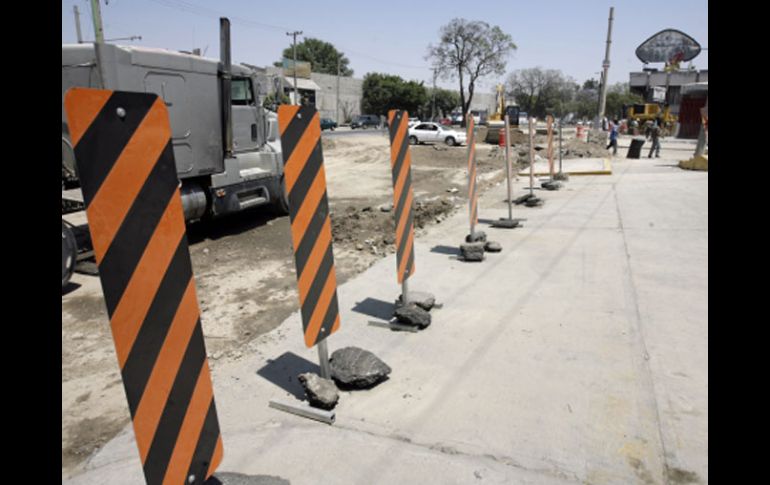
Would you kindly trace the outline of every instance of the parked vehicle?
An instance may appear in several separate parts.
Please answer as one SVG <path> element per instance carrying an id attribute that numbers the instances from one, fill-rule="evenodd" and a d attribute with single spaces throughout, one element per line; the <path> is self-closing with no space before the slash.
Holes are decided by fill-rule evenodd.
<path id="1" fill-rule="evenodd" d="M 245 65 L 230 63 L 230 22 L 223 17 L 220 22 L 221 59 L 213 59 L 163 49 L 116 45 L 108 43 L 62 44 L 62 194 L 63 214 L 82 210 L 83 201 L 64 103 L 65 93 L 72 87 L 99 88 L 157 94 L 166 104 L 170 120 L 171 138 L 185 221 L 192 221 L 233 213 L 257 206 L 273 205 L 280 213 L 289 214 L 283 176 L 283 161 L 276 114 L 265 110 L 258 101 L 260 79 L 257 72 Z M 73 247 L 71 233 L 63 224 L 63 286 L 71 272 Z"/>
<path id="2" fill-rule="evenodd" d="M 426 122 L 409 128 L 408 132 L 410 144 L 415 145 L 421 143 L 444 143 L 450 146 L 461 145 L 466 143 L 466 135 L 464 131 L 456 130 L 446 126 L 431 122 Z"/>
<path id="3" fill-rule="evenodd" d="M 351 129 L 361 128 L 363 129 L 369 127 L 379 128 L 381 124 L 379 116 L 375 115 L 366 115 L 360 115 L 354 118 L 351 124 Z"/>
<path id="4" fill-rule="evenodd" d="M 328 129 L 332 131 L 334 131 L 337 126 L 337 123 L 330 119 L 326 118 L 321 118 L 320 121 L 321 129 L 322 131 Z"/>

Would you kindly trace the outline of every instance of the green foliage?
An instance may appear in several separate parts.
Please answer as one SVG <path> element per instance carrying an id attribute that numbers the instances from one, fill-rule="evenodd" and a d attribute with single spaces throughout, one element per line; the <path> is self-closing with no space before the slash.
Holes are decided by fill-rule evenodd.
<path id="1" fill-rule="evenodd" d="M 406 109 L 411 116 L 419 116 L 424 114 L 422 111 L 428 98 L 426 90 L 422 82 L 410 81 L 404 81 L 400 76 L 377 73 L 369 73 L 364 77 L 362 91 L 362 113 L 368 114 L 385 115 L 392 109 Z"/>
<path id="2" fill-rule="evenodd" d="M 609 87 L 606 99 L 605 112 L 607 117 L 612 118 L 625 118 L 627 114 L 622 112 L 622 107 L 638 103 L 643 103 L 644 101 L 640 95 L 630 92 L 629 85 L 626 83 L 618 83 Z"/>
<path id="3" fill-rule="evenodd" d="M 276 97 L 274 93 L 269 93 L 265 98 L 263 102 L 263 107 L 272 111 L 276 111 L 277 108 Z M 280 98 L 282 104 L 290 104 L 291 102 L 290 97 L 284 93 L 281 93 Z"/>
<path id="4" fill-rule="evenodd" d="M 549 114 L 558 117 L 564 116 L 570 111 L 571 105 L 577 85 L 573 80 L 558 70 L 545 70 L 538 67 L 514 71 L 508 78 L 506 82 L 506 89 L 509 97 L 513 97 L 522 111 L 526 111 L 529 115 L 542 118 Z"/>
<path id="5" fill-rule="evenodd" d="M 296 48 L 297 54 L 297 61 L 305 61 L 311 63 L 312 72 L 337 75 L 337 64 L 339 59 L 340 65 L 340 75 L 349 77 L 353 75 L 353 70 L 349 68 L 349 60 L 331 44 L 314 38 L 307 38 L 297 44 Z M 291 45 L 282 51 L 283 58 L 293 59 L 293 46 Z M 283 64 L 278 60 L 274 65 L 279 67 Z"/>
<path id="6" fill-rule="evenodd" d="M 460 97 L 458 92 L 440 88 L 436 88 L 435 93 L 435 116 L 447 117 L 452 111 L 460 105 Z M 434 98 L 433 88 L 427 90 L 427 100 L 423 110 L 426 118 L 430 116 L 432 110 Z"/>

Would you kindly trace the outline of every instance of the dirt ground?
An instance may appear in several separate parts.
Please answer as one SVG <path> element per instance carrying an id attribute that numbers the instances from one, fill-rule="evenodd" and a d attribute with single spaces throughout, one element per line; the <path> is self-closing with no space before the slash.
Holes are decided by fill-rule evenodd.
<path id="1" fill-rule="evenodd" d="M 299 307 L 288 217 L 260 208 L 217 220 L 188 225 L 188 238 L 207 349 L 212 369 L 220 362 L 241 358 L 248 344 L 276 327 Z M 62 297 L 62 478 L 76 474 L 87 459 L 122 429 L 130 420 L 98 277 L 76 272 Z M 331 212 L 335 264 L 339 285 L 366 269 L 379 259 L 395 251 L 393 232 L 392 194 L 389 143 L 386 133 L 323 139 L 323 148 Z M 466 208 L 467 147 L 422 145 L 411 147 L 413 188 L 415 193 L 415 223 L 417 238 L 432 225 L 441 223 L 451 212 Z M 496 146 L 477 144 L 477 156 L 480 191 L 504 180 L 504 151 Z M 527 166 L 528 145 L 515 144 L 511 153 L 519 167 Z M 545 143 L 545 136 L 537 136 L 536 144 Z"/>

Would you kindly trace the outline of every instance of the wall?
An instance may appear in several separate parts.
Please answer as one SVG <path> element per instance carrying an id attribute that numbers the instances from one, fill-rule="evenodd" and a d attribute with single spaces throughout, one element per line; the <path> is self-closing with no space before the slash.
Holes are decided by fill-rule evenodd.
<path id="1" fill-rule="evenodd" d="M 343 119 L 346 109 L 350 117 L 361 114 L 361 105 L 363 80 L 349 77 L 339 77 L 339 96 L 340 100 L 339 111 L 339 121 L 337 113 L 337 87 L 338 77 L 334 75 L 323 74 L 319 73 L 312 73 L 311 78 L 321 89 L 316 94 L 316 108 L 322 117 L 328 118 L 337 121 L 340 125 L 346 121 Z"/>

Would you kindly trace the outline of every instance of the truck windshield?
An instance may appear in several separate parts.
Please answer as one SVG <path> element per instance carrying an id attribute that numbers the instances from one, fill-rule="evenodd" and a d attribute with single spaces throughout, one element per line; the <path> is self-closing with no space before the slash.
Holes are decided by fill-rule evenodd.
<path id="1" fill-rule="evenodd" d="M 231 85 L 232 99 L 232 105 L 250 105 L 254 104 L 250 80 L 247 78 L 237 78 L 233 77 Z"/>

